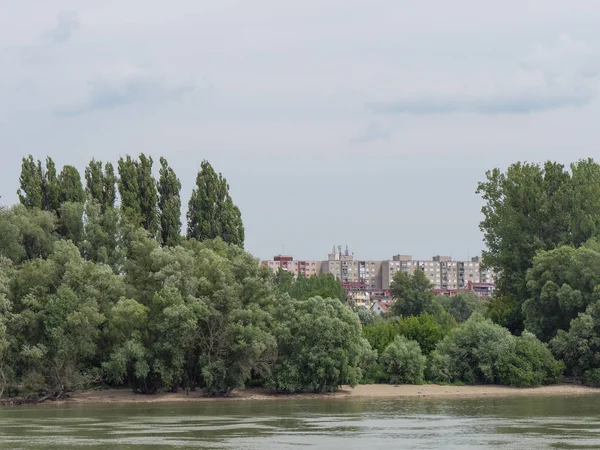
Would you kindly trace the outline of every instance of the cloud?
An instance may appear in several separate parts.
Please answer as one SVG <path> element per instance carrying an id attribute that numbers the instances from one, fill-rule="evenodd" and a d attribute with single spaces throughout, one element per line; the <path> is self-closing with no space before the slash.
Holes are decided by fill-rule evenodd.
<path id="1" fill-rule="evenodd" d="M 57 23 L 56 27 L 45 32 L 46 36 L 52 44 L 61 44 L 69 40 L 74 32 L 79 26 L 79 20 L 76 12 L 70 11 L 62 11 L 57 16 Z"/>
<path id="2" fill-rule="evenodd" d="M 580 107 L 590 103 L 597 97 L 600 68 L 600 59 L 596 53 L 584 43 L 572 39 L 565 35 L 561 35 L 556 46 L 549 48 L 537 46 L 531 55 L 519 61 L 519 69 L 506 81 L 498 80 L 493 90 L 478 93 L 466 91 L 434 94 L 426 92 L 418 95 L 405 95 L 394 101 L 369 103 L 368 107 L 372 112 L 382 114 L 440 114 L 463 113 L 490 114 L 524 114 L 569 107 Z"/>
<path id="3" fill-rule="evenodd" d="M 88 83 L 88 95 L 86 100 L 73 106 L 61 108 L 56 112 L 60 115 L 73 115 L 89 113 L 94 111 L 105 110 L 136 104 L 160 104 L 170 101 L 179 99 L 196 88 L 195 84 L 190 82 L 171 85 L 165 82 L 162 78 L 134 67 L 116 70 L 110 74 L 106 74 Z"/>
<path id="4" fill-rule="evenodd" d="M 354 137 L 350 141 L 354 143 L 361 144 L 370 143 L 382 140 L 383 141 L 390 141 L 391 135 L 389 131 L 385 129 L 379 124 L 375 122 L 371 122 L 362 130 Z"/>

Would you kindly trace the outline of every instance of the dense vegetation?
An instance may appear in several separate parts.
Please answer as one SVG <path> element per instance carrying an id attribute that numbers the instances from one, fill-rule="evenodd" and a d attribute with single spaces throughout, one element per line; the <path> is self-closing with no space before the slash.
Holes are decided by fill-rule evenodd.
<path id="1" fill-rule="evenodd" d="M 481 226 L 485 236 L 484 264 L 499 272 L 498 291 L 490 301 L 463 292 L 451 297 L 435 296 L 427 278 L 419 269 L 413 274 L 397 271 L 390 288 L 395 300 L 390 313 L 380 315 L 347 304 L 343 285 L 330 274 L 296 279 L 283 270 L 274 275 L 243 249 L 244 229 L 240 211 L 231 198 L 226 179 L 203 161 L 187 209 L 187 232 L 182 234 L 180 180 L 163 157 L 155 179 L 152 158 L 142 154 L 137 158 L 123 157 L 115 165 L 91 160 L 82 177 L 73 165 L 58 170 L 50 157 L 43 163 L 24 157 L 18 193 L 20 204 L 0 210 L 0 396 L 17 396 L 34 401 L 58 397 L 92 385 L 128 386 L 136 392 L 150 394 L 159 390 L 204 389 L 208 395 L 229 395 L 236 387 L 263 386 L 283 393 L 335 391 L 341 384 L 368 382 L 409 383 L 490 383 L 529 387 L 558 381 L 564 371 L 591 384 L 600 384 L 600 246 L 596 238 L 600 231 L 600 167 L 590 159 L 573 164 L 569 173 L 557 163 L 512 165 L 504 174 L 496 168 L 478 188 L 485 201 Z"/>
<path id="2" fill-rule="evenodd" d="M 189 205 L 187 235 L 182 237 L 180 183 L 165 159 L 161 157 L 158 181 L 152 175 L 152 157 L 120 158 L 116 175 L 112 165 L 92 160 L 86 168 L 84 182 L 75 167 L 67 166 L 57 175 L 53 161 L 49 157 L 44 165 L 30 157 L 23 160 L 19 194 L 21 205 L 0 209 L 0 394 L 23 397 L 34 401 L 60 397 L 95 383 L 129 387 L 140 394 L 164 390 L 204 388 L 209 395 L 225 395 L 247 384 L 268 386 L 284 392 L 335 390 L 340 384 L 357 384 L 362 376 L 362 368 L 371 351 L 367 341 L 362 338 L 357 316 L 339 300 L 345 300 L 339 281 L 325 276 L 282 285 L 243 248 L 244 230 L 239 209 L 232 202 L 225 179 L 203 161 Z"/>

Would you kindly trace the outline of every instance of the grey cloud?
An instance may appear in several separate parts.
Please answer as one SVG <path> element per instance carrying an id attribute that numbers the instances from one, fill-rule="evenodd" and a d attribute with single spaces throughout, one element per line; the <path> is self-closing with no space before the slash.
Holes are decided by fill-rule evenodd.
<path id="1" fill-rule="evenodd" d="M 389 131 L 383 128 L 379 123 L 371 122 L 362 130 L 354 137 L 350 141 L 357 144 L 362 144 L 375 142 L 381 140 L 386 141 L 390 141 L 391 135 Z"/>
<path id="2" fill-rule="evenodd" d="M 568 107 L 580 107 L 591 103 L 597 95 L 600 70 L 600 59 L 596 53 L 584 43 L 572 39 L 562 34 L 554 47 L 548 48 L 538 46 L 530 56 L 519 61 L 520 71 L 516 71 L 513 77 L 507 81 L 497 79 L 497 84 L 503 87 L 494 91 L 475 94 L 467 91 L 445 94 L 408 95 L 394 101 L 372 102 L 366 106 L 373 112 L 383 114 L 440 114 L 463 113 L 490 114 L 525 114 Z M 532 85 L 531 80 L 536 80 Z"/>
<path id="3" fill-rule="evenodd" d="M 88 99 L 82 103 L 69 107 L 61 108 L 56 112 L 60 115 L 77 115 L 102 110 L 106 110 L 133 104 L 161 104 L 173 100 L 177 100 L 195 89 L 195 84 L 190 82 L 173 86 L 169 86 L 159 78 L 141 76 L 121 79 L 102 79 L 90 82 L 88 90 Z"/>
<path id="4" fill-rule="evenodd" d="M 79 20 L 76 12 L 70 11 L 62 11 L 57 16 L 57 24 L 55 28 L 49 30 L 45 33 L 52 44 L 60 44 L 69 40 L 73 33 L 79 26 Z"/>

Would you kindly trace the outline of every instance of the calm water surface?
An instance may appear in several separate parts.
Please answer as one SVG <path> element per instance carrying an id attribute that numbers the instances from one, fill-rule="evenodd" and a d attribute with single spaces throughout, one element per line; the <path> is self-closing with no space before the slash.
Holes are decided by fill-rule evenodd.
<path id="1" fill-rule="evenodd" d="M 255 402 L 251 401 L 156 405 L 88 405 L 0 408 L 0 449 L 86 449 L 101 448 L 124 449 L 223 449 L 296 449 L 307 447 L 350 450 L 387 448 L 426 449 L 433 448 L 456 449 L 491 448 L 538 449 L 546 448 L 569 449 L 600 449 L 600 396 L 580 397 L 526 398 L 465 400 L 430 400 L 365 401 L 327 400 L 296 401 L 292 400 Z"/>

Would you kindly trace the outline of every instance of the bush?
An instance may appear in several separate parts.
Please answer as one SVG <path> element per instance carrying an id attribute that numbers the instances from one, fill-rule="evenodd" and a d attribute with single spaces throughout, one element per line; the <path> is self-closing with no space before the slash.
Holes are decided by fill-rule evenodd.
<path id="1" fill-rule="evenodd" d="M 447 383 L 463 382 L 467 384 L 499 384 L 517 386 L 533 386 L 557 382 L 563 372 L 563 364 L 555 360 L 546 346 L 528 332 L 518 338 L 510 334 L 508 330 L 476 314 L 455 330 L 436 346 L 436 350 L 430 354 L 428 369 L 428 375 L 432 381 Z"/>
<path id="2" fill-rule="evenodd" d="M 446 335 L 454 324 L 452 318 L 444 312 L 442 315 L 443 323 L 441 326 L 435 315 L 424 313 L 418 316 L 401 317 L 394 321 L 380 321 L 363 327 L 363 335 L 376 350 L 381 354 L 394 340 L 397 336 L 401 335 L 418 343 L 424 354 L 428 354 L 434 349 L 436 344 Z"/>
<path id="3" fill-rule="evenodd" d="M 586 371 L 584 375 L 584 382 L 585 384 L 597 387 L 600 386 L 600 368 L 595 368 L 597 369 L 591 369 Z"/>
<path id="4" fill-rule="evenodd" d="M 333 392 L 342 384 L 356 385 L 362 378 L 361 363 L 369 359 L 370 348 L 362 337 L 358 317 L 351 309 L 344 305 L 337 299 L 315 297 L 307 300 L 284 299 L 277 305 L 275 333 L 278 347 L 278 358 L 272 370 L 272 375 L 267 384 L 273 390 L 286 393 L 305 392 Z"/>
<path id="5" fill-rule="evenodd" d="M 506 363 L 501 375 L 502 383 L 507 385 L 523 387 L 557 383 L 560 379 L 564 369 L 564 364 L 560 361 L 555 360 L 547 346 L 536 338 L 532 333 L 524 332 L 521 336 L 515 338 L 515 350 L 513 354 Z"/>
<path id="6" fill-rule="evenodd" d="M 408 339 L 403 336 L 397 336 L 394 340 L 385 350 L 380 358 L 380 362 L 387 381 L 394 384 L 419 384 L 423 382 L 423 376 L 426 365 L 426 357 L 422 355 L 420 345 L 416 342 Z"/>

